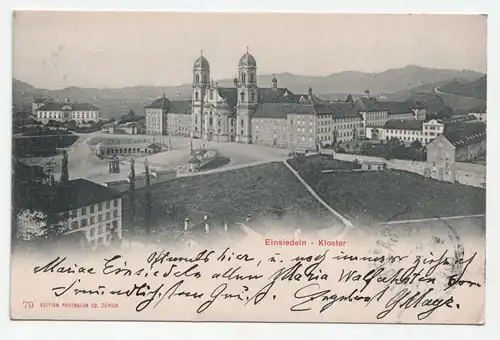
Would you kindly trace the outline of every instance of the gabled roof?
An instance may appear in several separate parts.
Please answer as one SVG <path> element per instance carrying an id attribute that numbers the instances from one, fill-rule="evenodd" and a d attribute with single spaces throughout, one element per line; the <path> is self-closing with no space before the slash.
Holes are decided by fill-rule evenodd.
<path id="1" fill-rule="evenodd" d="M 259 105 L 256 110 L 252 117 L 261 118 L 265 118 L 286 119 L 288 114 L 317 114 L 312 104 L 281 103 L 265 103 Z"/>
<path id="2" fill-rule="evenodd" d="M 478 119 L 474 116 L 472 115 L 469 115 L 465 116 L 458 116 L 442 119 L 443 123 L 451 123 L 466 122 L 475 121 Z"/>
<path id="3" fill-rule="evenodd" d="M 360 117 L 360 116 L 353 103 L 349 102 L 343 102 L 323 101 L 316 97 L 312 97 L 315 109 L 318 114 L 332 114 L 332 119 L 345 118 L 356 117 Z"/>
<path id="4" fill-rule="evenodd" d="M 410 120 L 396 119 L 392 119 L 387 121 L 384 125 L 384 129 L 408 130 L 415 130 L 422 131 L 423 121 L 419 120 Z"/>
<path id="5" fill-rule="evenodd" d="M 219 96 L 223 98 L 230 107 L 236 107 L 237 103 L 237 89 L 233 87 L 218 87 L 217 89 Z"/>
<path id="6" fill-rule="evenodd" d="M 445 129 L 443 134 L 453 145 L 457 147 L 461 147 L 480 142 L 486 139 L 486 125 L 483 123 L 476 123 L 472 124 L 468 123 L 454 123 L 456 124 L 445 125 Z"/>
<path id="7" fill-rule="evenodd" d="M 183 101 L 174 101 L 170 102 L 170 107 L 168 110 L 169 113 L 182 114 L 191 114 L 191 108 L 192 102 L 189 100 L 185 100 Z"/>
<path id="8" fill-rule="evenodd" d="M 149 105 L 144 108 L 149 109 L 147 108 L 155 109 L 169 109 L 171 106 L 171 101 L 167 98 L 164 96 L 155 100 Z"/>
<path id="9" fill-rule="evenodd" d="M 69 180 L 66 186 L 67 187 L 59 185 L 56 196 L 59 200 L 59 211 L 68 211 L 73 209 L 107 201 L 121 197 L 120 193 L 116 192 L 109 188 L 84 179 Z"/>
<path id="10" fill-rule="evenodd" d="M 54 102 L 52 103 L 47 103 L 36 110 L 37 111 L 62 111 L 65 106 L 69 107 L 69 110 L 76 111 L 95 111 L 99 110 L 98 108 L 91 104 L 87 103 L 60 103 Z"/>
<path id="11" fill-rule="evenodd" d="M 85 179 L 75 179 L 73 180 L 69 180 L 64 186 L 60 183 L 56 183 L 57 187 L 55 189 L 54 199 L 50 200 L 46 194 L 50 187 L 46 184 L 36 184 L 32 185 L 32 192 L 36 193 L 38 196 L 35 201 L 37 206 L 28 206 L 32 209 L 39 209 L 43 211 L 48 208 L 56 212 L 65 212 L 91 205 L 115 199 L 121 197 L 121 194 L 109 188 L 87 180 Z"/>
<path id="12" fill-rule="evenodd" d="M 372 97 L 368 98 L 361 98 L 357 99 L 354 103 L 356 108 L 359 112 L 364 112 L 383 111 L 387 111 L 387 109 L 376 99 Z"/>
<path id="13" fill-rule="evenodd" d="M 260 104 L 267 103 L 298 103 L 300 96 L 295 94 L 287 88 L 258 88 L 257 91 L 258 101 Z"/>
<path id="14" fill-rule="evenodd" d="M 389 114 L 397 114 L 408 113 L 412 113 L 412 110 L 407 102 L 386 101 L 381 103 L 382 106 L 387 110 Z"/>

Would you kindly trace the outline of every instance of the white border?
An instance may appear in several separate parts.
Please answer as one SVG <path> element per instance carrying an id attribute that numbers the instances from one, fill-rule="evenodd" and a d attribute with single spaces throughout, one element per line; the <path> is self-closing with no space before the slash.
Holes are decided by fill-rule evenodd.
<path id="1" fill-rule="evenodd" d="M 26 1 L 2 0 L 0 6 L 3 49 L 0 71 L 2 84 L 0 94 L 1 113 L 6 117 L 0 126 L 2 157 L 1 177 L 4 183 L 1 198 L 0 210 L 2 215 L 0 268 L 2 275 L 0 301 L 2 316 L 0 323 L 0 339 L 81 339 L 134 339 L 152 337 L 183 340 L 187 338 L 204 339 L 280 338 L 295 339 L 303 338 L 316 339 L 382 339 L 386 338 L 425 339 L 497 339 L 499 335 L 498 310 L 500 282 L 498 272 L 499 248 L 496 243 L 500 240 L 500 210 L 494 196 L 499 183 L 500 139 L 496 134 L 500 119 L 500 105 L 496 95 L 500 94 L 499 82 L 500 6 L 497 0 L 444 1 L 428 0 L 411 1 L 383 0 L 348 0 L 344 1 L 324 0 L 311 1 L 285 0 L 274 1 L 268 0 L 223 0 L 197 1 L 178 0 L 139 1 L 74 0 L 70 2 L 59 0 L 36 0 Z M 11 49 L 12 9 L 111 10 L 167 10 L 251 12 L 267 11 L 280 12 L 302 12 L 427 13 L 488 13 L 488 122 L 487 255 L 487 285 L 486 326 L 370 325 L 348 324 L 264 324 L 246 323 L 226 324 L 156 323 L 66 322 L 13 322 L 9 320 L 9 308 L 10 198 L 10 175 L 11 63 Z"/>

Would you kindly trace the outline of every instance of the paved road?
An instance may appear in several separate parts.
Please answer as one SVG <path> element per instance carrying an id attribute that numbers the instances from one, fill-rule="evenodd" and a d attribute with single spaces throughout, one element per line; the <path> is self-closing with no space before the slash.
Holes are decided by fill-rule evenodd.
<path id="1" fill-rule="evenodd" d="M 441 95 L 444 95 L 456 97 L 461 97 L 471 99 L 478 100 L 478 98 L 472 97 L 461 95 L 453 94 L 442 92 L 439 89 L 439 87 L 435 87 L 437 88 L 434 88 L 434 92 Z"/>
<path id="2" fill-rule="evenodd" d="M 208 170 L 204 171 L 194 172 L 180 173 L 179 172 L 178 177 L 187 177 L 205 175 L 209 174 L 222 172 L 255 166 L 266 164 L 274 162 L 279 162 L 283 160 L 281 159 L 267 159 L 269 160 L 265 160 L 247 163 L 242 164 L 232 165 L 222 167 Z"/>

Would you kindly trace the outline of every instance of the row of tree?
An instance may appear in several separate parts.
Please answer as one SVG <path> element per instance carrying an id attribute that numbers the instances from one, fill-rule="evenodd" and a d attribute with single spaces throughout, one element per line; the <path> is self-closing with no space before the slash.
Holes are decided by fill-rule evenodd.
<path id="1" fill-rule="evenodd" d="M 359 153 L 363 155 L 378 157 L 382 157 L 386 159 L 400 159 L 407 160 L 424 161 L 426 158 L 426 151 L 421 142 L 417 140 L 412 142 L 410 146 L 407 146 L 402 140 L 393 137 L 385 143 L 375 144 L 375 145 L 369 142 L 362 143 Z"/>
<path id="2" fill-rule="evenodd" d="M 68 231 L 67 222 L 69 218 L 69 213 L 60 211 L 60 209 L 71 194 L 67 185 L 69 180 L 68 165 L 68 156 L 65 150 L 61 163 L 61 176 L 58 182 L 54 179 L 55 165 L 53 159 L 45 164 L 41 173 L 33 173 L 34 168 L 23 164 L 15 155 L 13 158 L 13 168 L 12 225 L 17 227 L 17 219 L 19 215 L 26 214 L 30 217 L 32 221 L 40 226 L 40 230 L 34 232 L 28 235 L 22 235 L 23 239 L 20 238 L 19 230 L 13 226 L 12 230 L 13 240 L 16 244 L 22 242 L 29 246 L 39 246 L 57 241 L 60 236 Z"/>

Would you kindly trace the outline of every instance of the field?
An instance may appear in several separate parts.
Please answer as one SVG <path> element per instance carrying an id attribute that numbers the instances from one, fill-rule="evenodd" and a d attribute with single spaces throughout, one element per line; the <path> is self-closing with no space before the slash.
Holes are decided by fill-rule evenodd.
<path id="1" fill-rule="evenodd" d="M 333 160 L 328 160 L 324 157 L 309 157 L 306 161 L 290 163 L 301 175 L 308 184 L 332 207 L 356 223 L 367 224 L 384 222 L 394 220 L 403 220 L 467 215 L 472 214 L 485 214 L 486 194 L 485 189 L 427 179 L 417 174 L 408 172 L 389 169 L 381 172 L 349 172 L 321 173 L 321 170 L 339 168 L 345 168 L 344 162 Z"/>
<path id="2" fill-rule="evenodd" d="M 151 188 L 152 204 L 152 215 L 150 225 L 158 229 L 182 226 L 183 221 L 187 217 L 194 223 L 201 221 L 204 215 L 208 216 L 211 223 L 221 225 L 226 222 L 229 228 L 234 228 L 236 222 L 244 222 L 250 213 L 253 220 L 280 220 L 279 225 L 292 231 L 298 226 L 303 229 L 314 230 L 329 227 L 333 224 L 334 220 L 333 216 L 311 196 L 297 179 L 282 163 L 278 162 L 207 175 L 175 179 L 169 182 L 159 184 Z M 136 225 L 144 225 L 144 217 L 146 189 L 138 189 L 135 196 L 137 216 Z M 124 226 L 130 226 L 130 204 L 127 193 L 124 193 Z M 261 232 L 266 232 L 265 227 L 261 225 Z"/>

